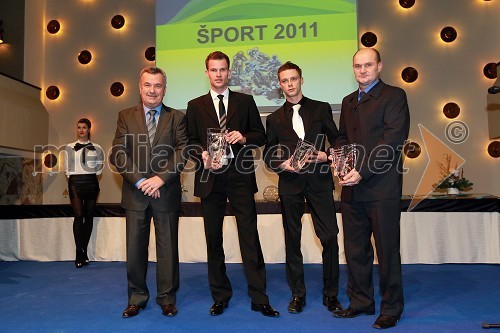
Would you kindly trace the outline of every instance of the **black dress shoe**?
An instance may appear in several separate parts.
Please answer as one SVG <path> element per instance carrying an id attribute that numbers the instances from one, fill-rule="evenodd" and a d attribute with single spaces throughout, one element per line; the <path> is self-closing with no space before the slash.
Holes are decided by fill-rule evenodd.
<path id="1" fill-rule="evenodd" d="M 328 311 L 332 312 L 335 311 L 341 310 L 343 309 L 341 304 L 338 300 L 336 296 L 323 296 L 323 305 L 327 307 Z"/>
<path id="2" fill-rule="evenodd" d="M 126 318 L 133 317 L 139 314 L 140 310 L 143 309 L 143 308 L 135 304 L 129 304 L 123 312 L 122 315 L 123 318 Z"/>
<path id="3" fill-rule="evenodd" d="M 87 250 L 83 250 L 82 260 L 82 264 L 86 266 L 87 265 L 89 264 L 89 259 L 87 254 Z"/>
<path id="4" fill-rule="evenodd" d="M 76 268 L 82 268 L 83 266 L 83 262 L 78 259 L 77 260 L 76 258 L 74 263 Z"/>
<path id="5" fill-rule="evenodd" d="M 277 317 L 281 314 L 271 306 L 269 305 L 271 304 L 259 304 L 251 303 L 251 310 L 261 312 L 264 316 L 273 317 Z"/>
<path id="6" fill-rule="evenodd" d="M 173 317 L 177 314 L 178 311 L 176 305 L 174 304 L 166 304 L 161 306 L 162 310 L 162 314 L 166 316 Z"/>
<path id="7" fill-rule="evenodd" d="M 305 297 L 293 296 L 293 297 L 288 306 L 288 312 L 292 313 L 297 314 L 302 312 L 303 308 L 306 304 Z"/>
<path id="8" fill-rule="evenodd" d="M 215 301 L 211 308 L 210 309 L 210 315 L 215 316 L 221 315 L 224 311 L 224 309 L 228 307 L 228 304 L 225 302 L 219 301 Z"/>
<path id="9" fill-rule="evenodd" d="M 372 326 L 373 328 L 380 329 L 385 329 L 390 328 L 396 326 L 397 322 L 398 322 L 398 318 L 395 317 L 390 315 L 385 314 L 381 314 L 376 320 Z"/>
<path id="10" fill-rule="evenodd" d="M 82 251 L 77 249 L 76 252 L 75 259 L 74 263 L 76 268 L 82 268 L 83 264 Z"/>
<path id="11" fill-rule="evenodd" d="M 372 315 L 375 313 L 374 310 L 363 311 L 350 307 L 346 308 L 348 309 L 339 310 L 332 313 L 333 316 L 339 318 L 353 318 L 358 316 L 362 314 L 368 315 Z"/>

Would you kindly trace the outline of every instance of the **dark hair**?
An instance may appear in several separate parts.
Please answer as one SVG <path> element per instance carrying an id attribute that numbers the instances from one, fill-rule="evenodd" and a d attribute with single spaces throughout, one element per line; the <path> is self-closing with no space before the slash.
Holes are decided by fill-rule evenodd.
<path id="1" fill-rule="evenodd" d="M 82 119 L 78 120 L 77 124 L 81 123 L 86 124 L 89 130 L 88 138 L 90 141 L 90 137 L 91 121 L 89 119 L 85 118 L 80 118 Z"/>
<path id="2" fill-rule="evenodd" d="M 279 80 L 279 74 L 284 71 L 287 70 L 296 69 L 299 74 L 300 78 L 302 78 L 302 72 L 301 68 L 297 65 L 289 61 L 287 61 L 287 62 L 280 66 L 277 73 Z"/>
<path id="3" fill-rule="evenodd" d="M 208 55 L 205 61 L 206 69 L 208 69 L 208 62 L 211 60 L 225 60 L 227 61 L 228 69 L 230 68 L 230 61 L 228 56 L 224 53 L 220 51 L 214 51 Z"/>
<path id="4" fill-rule="evenodd" d="M 144 73 L 148 73 L 153 75 L 160 74 L 163 76 L 164 82 L 165 87 L 167 83 L 167 78 L 166 74 L 161 68 L 154 66 L 150 66 L 143 68 L 140 73 L 140 79 Z"/>

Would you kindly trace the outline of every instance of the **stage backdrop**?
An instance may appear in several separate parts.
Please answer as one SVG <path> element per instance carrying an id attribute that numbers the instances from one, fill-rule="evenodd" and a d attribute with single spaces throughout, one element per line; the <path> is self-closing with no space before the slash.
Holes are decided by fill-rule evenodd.
<path id="1" fill-rule="evenodd" d="M 357 49 L 357 17 L 355 0 L 212 0 L 208 1 L 190 0 L 156 0 L 156 64 L 168 72 L 168 91 L 165 103 L 175 108 L 185 109 L 189 100 L 209 91 L 209 85 L 204 73 L 205 69 L 204 60 L 209 53 L 216 50 L 224 51 L 231 60 L 232 77 L 230 83 L 230 89 L 253 95 L 261 111 L 272 111 L 284 102 L 284 97 L 280 90 L 276 74 L 279 66 L 287 61 L 292 61 L 302 68 L 305 82 L 303 90 L 305 95 L 338 106 L 343 97 L 357 88 L 352 73 L 352 56 Z"/>

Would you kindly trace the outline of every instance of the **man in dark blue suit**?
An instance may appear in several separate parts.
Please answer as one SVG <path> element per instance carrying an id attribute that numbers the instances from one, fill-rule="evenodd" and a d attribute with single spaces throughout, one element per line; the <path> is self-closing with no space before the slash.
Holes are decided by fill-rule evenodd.
<path id="1" fill-rule="evenodd" d="M 333 120 L 331 107 L 328 103 L 316 101 L 303 96 L 301 88 L 303 83 L 302 70 L 295 64 L 287 62 L 278 69 L 278 77 L 281 88 L 286 97 L 285 104 L 267 117 L 266 128 L 268 138 L 264 154 L 265 163 L 279 175 L 278 189 L 280 197 L 286 249 L 286 269 L 287 277 L 292 293 L 292 298 L 288 307 L 289 313 L 301 313 L 306 303 L 306 291 L 301 244 L 302 217 L 304 213 L 304 201 L 306 200 L 310 209 L 315 231 L 322 245 L 323 273 L 323 304 L 331 311 L 343 309 L 337 298 L 338 292 L 339 266 L 337 237 L 338 229 L 333 196 L 333 179 L 325 150 L 325 142 L 327 138 L 332 147 L 338 135 L 338 130 Z M 300 139 L 313 143 L 316 150 L 302 170 L 296 170 L 291 165 L 291 157 Z"/>
<path id="2" fill-rule="evenodd" d="M 382 329 L 395 326 L 402 314 L 404 305 L 400 253 L 400 202 L 402 190 L 402 147 L 408 136 L 410 119 L 406 95 L 402 89 L 385 84 L 378 76 L 382 69 L 382 64 L 379 52 L 371 47 L 357 51 L 353 58 L 354 74 L 360 88 L 343 99 L 339 128 L 340 136 L 336 146 L 347 144 L 356 144 L 361 152 L 355 168 L 341 179 L 339 184 L 343 186 L 341 196 L 341 207 L 343 223 L 345 253 L 348 269 L 348 280 L 347 292 L 351 303 L 347 309 L 334 312 L 334 316 L 341 318 L 350 318 L 363 314 L 370 315 L 375 313 L 374 292 L 372 273 L 374 253 L 371 243 L 372 233 L 375 241 L 380 274 L 379 285 L 382 298 L 380 314 L 372 327 Z"/>

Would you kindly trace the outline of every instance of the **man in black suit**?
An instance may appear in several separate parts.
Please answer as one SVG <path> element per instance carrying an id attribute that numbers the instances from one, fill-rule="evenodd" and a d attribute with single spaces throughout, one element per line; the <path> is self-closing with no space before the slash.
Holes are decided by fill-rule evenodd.
<path id="1" fill-rule="evenodd" d="M 146 283 L 151 217 L 155 226 L 157 266 L 157 291 L 156 302 L 161 306 L 163 315 L 175 316 L 177 312 L 176 303 L 176 294 L 179 287 L 178 227 L 181 196 L 180 174 L 185 164 L 182 153 L 188 142 L 186 119 L 183 113 L 161 104 L 166 90 L 166 73 L 158 67 L 145 67 L 140 74 L 139 90 L 142 103 L 119 113 L 110 161 L 116 168 L 123 178 L 121 206 L 126 210 L 126 243 L 127 259 L 128 305 L 121 315 L 125 318 L 136 316 L 146 305 L 149 299 L 149 293 Z"/>
<path id="2" fill-rule="evenodd" d="M 301 219 L 304 213 L 304 200 L 306 200 L 311 212 L 314 228 L 323 248 L 323 304 L 331 311 L 343 309 L 337 298 L 338 292 L 339 268 L 337 235 L 338 229 L 333 196 L 333 179 L 325 150 L 326 137 L 332 147 L 338 135 L 338 130 L 333 120 L 331 107 L 328 103 L 316 101 L 303 96 L 301 89 L 303 82 L 302 71 L 295 63 L 287 62 L 278 69 L 279 84 L 286 97 L 285 104 L 267 117 L 266 130 L 268 139 L 264 153 L 264 160 L 269 167 L 279 174 L 279 191 L 285 237 L 286 253 L 286 274 L 292 293 L 292 298 L 288 306 L 289 313 L 301 313 L 306 303 L 306 289 L 304 279 L 303 259 L 301 251 L 301 234 L 302 226 Z M 291 157 L 300 138 L 314 144 L 316 151 L 309 159 L 308 163 L 300 172 L 291 166 Z"/>
<path id="3" fill-rule="evenodd" d="M 340 136 L 336 145 L 349 144 L 356 144 L 360 152 L 357 166 L 338 182 L 343 186 L 341 197 L 345 251 L 348 268 L 348 283 L 347 292 L 351 303 L 347 309 L 334 312 L 334 316 L 342 318 L 351 318 L 361 314 L 373 315 L 375 310 L 372 272 L 374 254 L 371 242 L 372 233 L 375 241 L 380 275 L 379 287 L 382 297 L 380 315 L 372 326 L 381 329 L 395 326 L 403 311 L 404 306 L 400 252 L 400 202 L 402 190 L 402 147 L 408 136 L 410 119 L 406 95 L 402 89 L 385 84 L 378 76 L 382 69 L 382 64 L 379 52 L 372 48 L 365 48 L 358 51 L 353 58 L 354 73 L 360 89 L 343 98 L 340 122 Z"/>
<path id="4" fill-rule="evenodd" d="M 205 62 L 206 68 L 206 75 L 209 79 L 211 88 L 209 93 L 192 100 L 188 104 L 186 114 L 188 121 L 188 132 L 190 144 L 189 154 L 197 164 L 194 194 L 201 198 L 202 208 L 207 246 L 209 282 L 214 303 L 210 310 L 210 315 L 220 315 L 228 305 L 232 292 L 231 284 L 226 274 L 222 227 L 228 198 L 236 219 L 239 241 L 243 264 L 248 282 L 248 292 L 251 299 L 251 310 L 259 311 L 266 316 L 279 316 L 279 312 L 270 306 L 266 290 L 266 277 L 265 266 L 257 228 L 257 216 L 254 195 L 257 191 L 252 150 L 265 144 L 266 138 L 259 112 L 252 96 L 228 90 L 228 82 L 230 78 L 230 62 L 228 56 L 219 50 L 208 55 Z M 221 163 L 214 163 L 206 150 L 208 128 L 221 128 L 229 130 L 226 139 L 230 147 Z"/>

